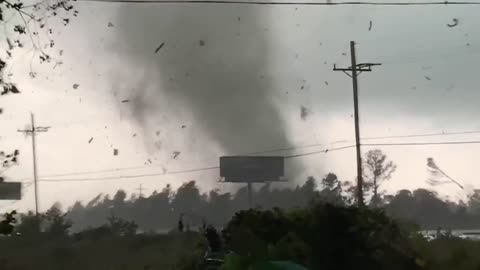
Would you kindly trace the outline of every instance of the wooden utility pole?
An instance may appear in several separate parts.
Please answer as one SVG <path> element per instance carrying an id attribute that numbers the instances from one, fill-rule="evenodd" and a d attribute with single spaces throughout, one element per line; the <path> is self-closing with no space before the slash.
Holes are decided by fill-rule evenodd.
<path id="1" fill-rule="evenodd" d="M 139 191 L 139 198 L 142 198 L 143 196 L 143 190 L 144 190 L 142 186 L 142 183 L 141 185 L 140 183 L 139 188 L 136 189 Z"/>
<path id="2" fill-rule="evenodd" d="M 252 184 L 251 182 L 247 182 L 247 191 L 248 195 L 247 193 L 248 199 L 248 209 L 251 209 L 252 207 L 252 193 L 253 189 Z"/>
<path id="3" fill-rule="evenodd" d="M 358 75 L 362 72 L 368 72 L 372 71 L 370 67 L 377 65 L 382 65 L 377 63 L 367 63 L 357 64 L 356 59 L 355 46 L 355 42 L 351 40 L 350 44 L 351 62 L 351 66 L 348 68 L 338 68 L 334 65 L 333 71 L 341 71 L 348 75 L 348 76 L 352 78 L 353 91 L 354 107 L 355 136 L 356 148 L 357 174 L 357 202 L 359 206 L 363 206 L 364 202 L 363 191 L 363 186 L 362 163 L 361 154 L 360 133 L 359 120 L 358 97 L 358 84 L 357 79 Z"/>
<path id="4" fill-rule="evenodd" d="M 18 130 L 16 131 L 25 133 L 29 134 L 30 132 L 32 139 L 32 145 L 33 167 L 34 188 L 35 200 L 35 213 L 37 217 L 39 212 L 38 190 L 37 168 L 36 155 L 36 147 L 35 134 L 38 132 L 46 132 L 51 127 L 37 127 L 35 126 L 34 117 L 33 113 L 31 113 L 31 128 L 26 130 Z"/>

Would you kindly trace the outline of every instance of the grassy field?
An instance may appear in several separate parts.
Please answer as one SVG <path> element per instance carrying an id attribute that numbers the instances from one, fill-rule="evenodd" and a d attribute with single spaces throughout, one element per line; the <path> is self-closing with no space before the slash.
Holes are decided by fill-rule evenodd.
<path id="1" fill-rule="evenodd" d="M 125 237 L 118 237 L 108 236 L 102 237 L 62 238 L 54 239 L 44 236 L 32 237 L 4 237 L 0 239 L 0 270 L 32 270 L 45 269 L 58 270 L 62 269 L 75 270 L 108 270 L 171 269 L 198 269 L 206 244 L 200 234 L 192 233 L 177 233 L 158 235 L 140 235 Z"/>

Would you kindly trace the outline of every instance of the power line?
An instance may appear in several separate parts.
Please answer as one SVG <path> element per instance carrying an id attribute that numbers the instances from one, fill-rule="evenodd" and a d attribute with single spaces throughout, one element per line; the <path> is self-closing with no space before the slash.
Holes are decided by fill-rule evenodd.
<path id="1" fill-rule="evenodd" d="M 401 143 L 378 143 L 362 144 L 362 146 L 415 146 L 436 145 L 453 145 L 474 144 L 480 144 L 480 140 L 476 140 L 472 141 L 456 141 L 436 142 L 421 142 Z"/>
<path id="2" fill-rule="evenodd" d="M 351 145 L 347 146 L 341 147 L 326 149 L 318 151 L 311 152 L 299 154 L 294 155 L 286 156 L 283 158 L 287 159 L 299 157 L 311 155 L 322 153 L 326 153 L 334 151 L 346 149 L 355 147 L 357 145 Z"/>
<path id="3" fill-rule="evenodd" d="M 357 1 L 335 2 L 295 2 L 273 1 L 246 1 L 238 0 L 234 1 L 222 0 L 79 0 L 85 2 L 94 2 L 117 3 L 144 4 L 219 4 L 242 5 L 265 5 L 294 6 L 325 6 L 348 5 L 357 5 L 380 6 L 422 6 L 429 5 L 427 6 L 436 5 L 480 5 L 480 2 L 472 1 L 442 1 L 420 2 L 379 2 L 373 1 L 365 2 Z"/>
<path id="4" fill-rule="evenodd" d="M 402 135 L 382 136 L 377 136 L 367 137 L 361 138 L 361 140 L 365 140 L 384 139 L 405 138 L 429 137 L 438 136 L 460 135 L 473 134 L 480 134 L 480 130 L 477 130 L 473 131 L 453 132 L 444 132 L 434 133 L 414 134 Z"/>
<path id="5" fill-rule="evenodd" d="M 457 135 L 476 134 L 480 134 L 480 131 L 474 130 L 472 131 L 450 132 L 429 133 L 419 134 L 393 135 L 391 136 L 377 136 L 365 137 L 361 138 L 361 141 L 369 140 L 382 139 L 408 138 L 425 137 L 444 136 Z M 53 178 L 67 176 L 73 176 L 95 174 L 99 173 L 116 172 L 124 171 L 129 170 L 150 168 L 153 166 L 131 166 L 133 167 L 114 168 L 110 169 L 98 170 L 85 171 L 65 173 L 51 174 L 40 176 L 40 178 Z M 242 155 L 254 155 L 270 153 L 286 151 L 316 147 L 327 145 L 331 145 L 341 143 L 351 143 L 354 141 L 348 140 L 339 140 L 334 142 L 326 143 L 321 143 L 304 145 L 273 149 L 261 151 L 246 153 Z M 18 181 L 26 180 L 30 180 L 32 178 L 23 178 Z M 175 174 L 175 172 L 171 172 L 168 174 Z M 369 144 L 361 144 L 367 146 Z M 321 152 L 326 150 L 322 150 Z"/>
<path id="6" fill-rule="evenodd" d="M 132 175 L 117 176 L 105 177 L 79 178 L 73 178 L 67 179 L 69 178 L 51 179 L 40 179 L 39 182 L 60 182 L 91 181 L 99 181 L 110 180 L 127 179 L 144 177 L 159 176 L 188 173 L 193 172 L 206 171 L 210 170 L 219 169 L 219 166 L 213 166 L 211 167 L 198 168 L 194 169 L 177 171 L 161 173 L 142 174 Z M 336 148 L 324 149 L 324 150 L 305 153 L 294 155 L 286 156 L 283 158 L 287 159 L 317 154 L 324 153 L 351 148 L 356 146 L 354 145 L 350 145 L 348 146 L 340 147 Z"/>
<path id="7" fill-rule="evenodd" d="M 159 176 L 188 173 L 193 172 L 206 171 L 210 170 L 219 169 L 219 166 L 214 166 L 210 167 L 207 167 L 176 171 L 161 173 L 142 174 L 130 175 L 125 175 L 105 177 L 79 178 L 71 178 L 49 179 L 40 179 L 39 182 L 65 182 L 88 181 L 98 181 L 111 180 L 128 179 L 146 177 Z M 413 146 L 436 145 L 449 145 L 472 144 L 480 144 L 480 140 L 473 141 L 457 141 L 435 142 L 422 142 L 400 143 L 378 143 L 362 144 L 362 146 Z M 355 147 L 355 145 L 349 145 L 347 146 L 339 147 L 304 153 L 294 155 L 284 156 L 285 159 L 288 159 L 318 154 L 347 149 Z"/>
<path id="8" fill-rule="evenodd" d="M 208 170 L 219 169 L 219 166 L 215 166 L 213 167 L 208 167 L 200 168 L 185 170 L 168 172 L 145 174 L 129 175 L 125 175 L 105 177 L 80 178 L 71 178 L 49 179 L 40 179 L 40 182 L 62 182 L 66 181 L 70 182 L 81 181 L 97 181 L 110 180 L 127 179 L 144 177 L 159 176 L 188 173 L 193 172 L 206 171 Z"/>

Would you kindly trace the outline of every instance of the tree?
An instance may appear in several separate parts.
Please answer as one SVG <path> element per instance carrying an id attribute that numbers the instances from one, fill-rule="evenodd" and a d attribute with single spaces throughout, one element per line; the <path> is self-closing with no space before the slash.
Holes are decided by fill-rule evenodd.
<path id="1" fill-rule="evenodd" d="M 396 165 L 391 161 L 387 161 L 387 157 L 379 148 L 374 150 L 369 150 L 366 154 L 364 165 L 364 175 L 365 183 L 364 183 L 366 190 L 372 190 L 373 192 L 371 203 L 373 207 L 377 207 L 380 201 L 379 190 L 380 185 L 385 181 L 391 178 L 392 173 L 396 170 Z"/>
<path id="2" fill-rule="evenodd" d="M 338 179 L 337 175 L 336 175 L 332 173 L 328 173 L 322 180 L 322 184 L 325 188 L 319 192 L 319 196 L 322 201 L 336 205 L 343 205 L 344 203 L 341 193 L 342 193 L 342 185 L 340 181 Z"/>
<path id="3" fill-rule="evenodd" d="M 21 216 L 21 222 L 16 227 L 16 231 L 22 235 L 28 237 L 36 236 L 40 234 L 41 230 L 41 228 L 42 220 L 40 216 L 36 216 L 33 212 L 30 211 L 26 214 Z"/>
<path id="4" fill-rule="evenodd" d="M 55 237 L 63 237 L 68 235 L 69 230 L 72 225 L 72 222 L 66 218 L 67 213 L 62 213 L 60 205 L 56 202 L 45 214 L 45 220 L 47 224 L 45 232 Z"/>
<path id="5" fill-rule="evenodd" d="M 0 3 L 0 24 L 2 24 L 4 29 L 6 46 L 6 58 L 0 58 L 0 95 L 15 94 L 19 94 L 20 92 L 15 83 L 9 80 L 10 74 L 5 75 L 5 70 L 7 66 L 7 61 L 11 59 L 13 54 L 18 49 L 24 48 L 25 45 L 24 36 L 31 42 L 34 50 L 34 57 L 38 57 L 39 63 L 52 63 L 59 64 L 61 61 L 50 56 L 46 48 L 52 49 L 56 43 L 50 38 L 53 31 L 50 27 L 46 26 L 48 20 L 52 17 L 56 17 L 60 19 L 64 25 L 69 24 L 71 15 L 77 16 L 78 12 L 71 3 L 76 0 L 42 1 L 32 5 L 25 5 L 24 1 L 18 0 L 15 1 L 3 0 Z M 0 160 L 2 169 L 0 169 L 0 180 L 4 181 L 1 176 L 6 169 L 12 165 L 17 164 L 18 149 L 7 155 L 4 151 L 0 151 Z M 39 36 L 48 38 L 50 40 L 45 49 L 42 43 L 40 44 L 34 40 L 41 40 Z M 33 78 L 37 75 L 31 67 L 30 73 L 30 77 Z M 0 114 L 3 114 L 3 108 L 0 108 Z M 30 30 L 34 26 L 35 31 Z"/>

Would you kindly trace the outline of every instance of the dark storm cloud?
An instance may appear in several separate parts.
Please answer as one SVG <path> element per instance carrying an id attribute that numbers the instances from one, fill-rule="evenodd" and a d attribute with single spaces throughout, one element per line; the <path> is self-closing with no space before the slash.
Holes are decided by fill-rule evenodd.
<path id="1" fill-rule="evenodd" d="M 267 149 L 289 145 L 285 124 L 275 100 L 272 96 L 275 86 L 268 78 L 271 43 L 267 29 L 268 18 L 263 17 L 269 13 L 257 8 L 235 8 L 210 5 L 178 6 L 129 6 L 121 9 L 117 19 L 117 35 L 114 48 L 138 72 L 137 76 L 123 77 L 121 83 L 116 82 L 115 85 L 123 84 L 136 89 L 132 103 L 135 120 L 143 124 L 147 118 L 164 116 L 174 118 L 176 113 L 187 111 L 192 113 L 195 126 L 224 149 L 227 154 L 236 154 Z"/>

